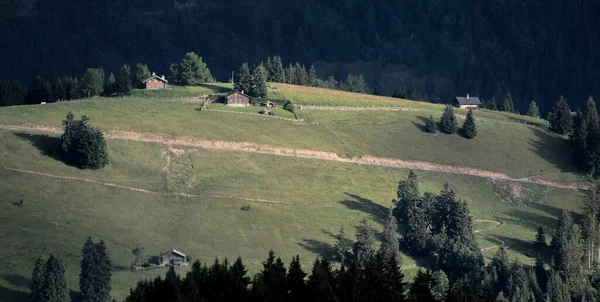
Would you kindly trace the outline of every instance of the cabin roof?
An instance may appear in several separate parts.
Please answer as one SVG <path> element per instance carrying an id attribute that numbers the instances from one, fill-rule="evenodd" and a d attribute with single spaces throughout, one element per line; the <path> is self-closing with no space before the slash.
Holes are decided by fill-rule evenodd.
<path id="1" fill-rule="evenodd" d="M 471 97 L 469 96 L 465 97 L 461 97 L 457 96 L 455 99 L 458 104 L 461 105 L 481 105 L 481 102 L 479 98 L 477 97 Z"/>

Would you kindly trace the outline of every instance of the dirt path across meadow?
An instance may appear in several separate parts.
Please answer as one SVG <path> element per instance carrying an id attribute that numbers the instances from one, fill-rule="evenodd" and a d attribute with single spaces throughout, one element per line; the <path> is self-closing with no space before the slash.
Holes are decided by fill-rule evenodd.
<path id="1" fill-rule="evenodd" d="M 533 183 L 564 189 L 588 189 L 584 186 L 579 184 L 564 184 L 531 178 L 523 178 L 515 179 L 506 174 L 473 168 L 418 161 L 410 161 L 366 155 L 360 157 L 348 158 L 340 157 L 337 153 L 266 145 L 249 142 L 237 142 L 217 140 L 208 140 L 191 137 L 174 137 L 162 134 L 114 130 L 104 131 L 105 138 L 111 139 L 157 143 L 174 146 L 180 146 L 254 153 L 335 161 L 340 162 L 419 170 L 466 175 L 519 182 Z M 0 129 L 5 129 L 14 131 L 43 132 L 57 134 L 62 133 L 62 128 L 37 125 L 18 126 L 10 125 L 0 125 Z"/>

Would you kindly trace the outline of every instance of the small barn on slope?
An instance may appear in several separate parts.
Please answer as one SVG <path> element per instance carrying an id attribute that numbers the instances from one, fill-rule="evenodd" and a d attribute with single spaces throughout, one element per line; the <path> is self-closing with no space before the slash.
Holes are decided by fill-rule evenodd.
<path id="1" fill-rule="evenodd" d="M 461 97 L 457 96 L 453 101 L 453 106 L 458 107 L 462 109 L 478 109 L 481 104 L 480 98 L 476 97 L 470 97 L 468 93 L 465 97 Z"/>
<path id="2" fill-rule="evenodd" d="M 168 82 L 165 77 L 164 75 L 160 76 L 158 76 L 153 72 L 151 76 L 143 81 L 144 87 L 145 89 L 149 90 L 164 89 L 168 88 Z"/>
<path id="3" fill-rule="evenodd" d="M 225 104 L 228 106 L 243 107 L 250 106 L 250 96 L 246 95 L 243 91 L 241 92 L 236 91 L 226 96 L 225 97 Z"/>

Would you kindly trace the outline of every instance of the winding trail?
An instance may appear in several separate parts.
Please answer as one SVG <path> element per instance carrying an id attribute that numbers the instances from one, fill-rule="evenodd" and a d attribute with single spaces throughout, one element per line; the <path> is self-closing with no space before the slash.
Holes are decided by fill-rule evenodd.
<path id="1" fill-rule="evenodd" d="M 5 170 L 35 175 L 48 177 L 57 179 L 77 181 L 90 183 L 110 187 L 128 190 L 134 192 L 154 195 L 167 196 L 194 197 L 228 199 L 233 199 L 256 202 L 271 204 L 282 204 L 291 205 L 291 203 L 276 200 L 256 199 L 224 195 L 202 195 L 179 193 L 164 193 L 152 191 L 145 189 L 121 185 L 113 183 L 99 181 L 85 178 L 66 176 L 55 175 L 53 174 L 41 172 L 26 170 L 8 167 L 1 167 Z"/>
<path id="2" fill-rule="evenodd" d="M 515 179 L 506 174 L 467 167 L 456 166 L 419 161 L 409 161 L 391 158 L 379 157 L 367 155 L 359 157 L 349 158 L 340 157 L 338 154 L 331 152 L 283 147 L 246 142 L 237 142 L 217 140 L 206 140 L 188 136 L 174 137 L 164 134 L 114 130 L 104 131 L 105 137 L 109 139 L 157 143 L 169 146 L 183 146 L 195 148 L 213 149 L 273 155 L 334 161 L 339 162 L 419 170 L 466 175 L 480 177 L 526 183 L 533 183 L 563 189 L 588 189 L 586 185 L 576 184 L 565 184 L 530 178 L 523 178 Z M 11 125 L 0 125 L 0 129 L 15 131 L 40 132 L 58 134 L 62 133 L 62 129 L 57 127 L 34 125 L 21 126 Z"/>

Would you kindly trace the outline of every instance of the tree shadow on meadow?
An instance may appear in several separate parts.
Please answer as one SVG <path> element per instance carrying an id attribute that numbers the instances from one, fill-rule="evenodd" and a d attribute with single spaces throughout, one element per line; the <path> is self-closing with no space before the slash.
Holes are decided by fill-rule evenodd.
<path id="1" fill-rule="evenodd" d="M 0 301 L 27 301 L 29 298 L 29 293 L 24 291 L 17 290 L 0 285 Z M 0 278 L 4 280 L 9 284 L 15 287 L 28 288 L 30 287 L 31 280 L 28 278 L 21 275 L 11 274 L 3 275 Z"/>
<path id="2" fill-rule="evenodd" d="M 382 205 L 376 203 L 371 200 L 362 197 L 358 195 L 352 194 L 345 192 L 346 195 L 353 199 L 349 199 L 340 201 L 340 203 L 353 210 L 360 211 L 371 215 L 372 219 L 379 222 L 383 222 L 388 217 L 389 209 Z"/>
<path id="3" fill-rule="evenodd" d="M 26 133 L 12 133 L 16 136 L 21 139 L 29 142 L 35 147 L 39 150 L 40 154 L 62 162 L 70 166 L 77 167 L 69 160 L 64 152 L 61 147 L 60 138 L 56 136 L 52 136 L 40 134 Z"/>
<path id="4" fill-rule="evenodd" d="M 542 129 L 532 128 L 532 130 L 537 139 L 530 139 L 531 150 L 548 162 L 552 164 L 561 172 L 582 173 L 581 169 L 578 168 L 574 160 L 573 148 L 570 141 L 552 134 Z M 542 171 L 539 172 L 544 173 L 548 171 Z"/>
<path id="5" fill-rule="evenodd" d="M 423 116 L 418 116 L 417 119 L 419 119 L 421 123 L 416 122 L 412 121 L 412 124 L 416 127 L 423 132 L 429 133 L 429 132 L 426 125 L 427 125 L 428 120 L 429 119 Z"/>
<path id="6" fill-rule="evenodd" d="M 300 242 L 297 244 L 310 252 L 314 253 L 322 257 L 327 259 L 331 259 L 331 253 L 333 246 L 330 244 L 319 240 L 302 238 L 302 242 Z"/>

